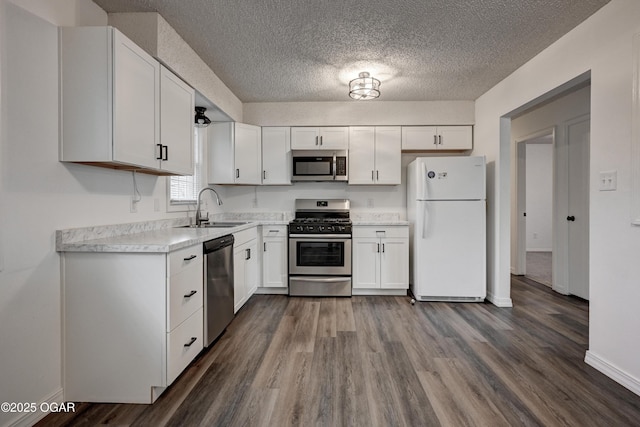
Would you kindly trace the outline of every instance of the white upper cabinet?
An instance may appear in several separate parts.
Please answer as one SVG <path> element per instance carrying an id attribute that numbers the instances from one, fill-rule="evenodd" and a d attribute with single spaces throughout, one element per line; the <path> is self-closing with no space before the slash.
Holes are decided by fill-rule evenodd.
<path id="1" fill-rule="evenodd" d="M 401 128 L 397 126 L 384 126 L 382 127 L 351 127 L 349 135 L 349 185 L 362 184 L 366 185 L 377 184 L 397 185 L 401 183 Z"/>
<path id="2" fill-rule="evenodd" d="M 307 149 L 311 150 L 326 149 L 344 150 L 348 149 L 349 143 L 349 127 L 291 127 L 291 149 L 296 150 L 303 150 Z"/>
<path id="3" fill-rule="evenodd" d="M 261 127 L 235 122 L 226 122 L 222 123 L 214 123 L 209 126 L 209 184 L 234 184 L 257 185 L 262 184 L 262 164 Z"/>
<path id="4" fill-rule="evenodd" d="M 163 73 L 164 88 L 171 103 L 166 106 L 168 111 L 164 117 L 169 117 L 166 129 L 169 135 L 161 139 L 161 67 L 159 63 L 119 31 L 111 27 L 65 27 L 60 29 L 61 135 L 60 160 L 128 170 L 135 169 L 160 175 L 191 174 L 193 169 L 185 167 L 192 162 L 192 131 L 185 132 L 193 126 L 193 105 L 187 93 L 194 90 L 185 85 L 181 89 L 186 92 L 180 94 L 169 86 L 171 73 L 167 70 Z M 174 163 L 171 156 L 178 156 Z"/>
<path id="5" fill-rule="evenodd" d="M 291 185 L 291 152 L 290 131 L 290 127 L 262 127 L 262 185 Z"/>
<path id="6" fill-rule="evenodd" d="M 402 150 L 415 150 L 420 151 L 443 150 L 469 150 L 473 148 L 472 126 L 402 126 Z"/>
<path id="7" fill-rule="evenodd" d="M 160 124 L 161 128 L 160 135 L 160 144 L 163 149 L 161 164 L 161 168 L 166 171 L 183 175 L 191 175 L 193 171 L 193 151 L 195 96 L 195 90 L 166 68 L 161 65 L 160 86 Z"/>

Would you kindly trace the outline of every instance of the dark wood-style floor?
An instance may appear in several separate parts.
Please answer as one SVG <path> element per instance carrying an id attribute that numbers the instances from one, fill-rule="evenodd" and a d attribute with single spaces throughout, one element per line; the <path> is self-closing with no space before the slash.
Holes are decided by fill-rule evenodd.
<path id="1" fill-rule="evenodd" d="M 512 277 L 513 309 L 498 308 L 490 304 L 418 303 L 413 307 L 407 297 L 291 298 L 284 296 L 253 296 L 217 343 L 197 359 L 154 405 L 106 404 L 79 404 L 76 413 L 48 415 L 39 425 L 48 426 L 113 424 L 122 425 L 284 426 L 288 425 L 351 426 L 508 426 L 531 425 L 556 426 L 638 426 L 640 422 L 640 398 L 584 363 L 588 340 L 588 304 L 580 299 L 558 295 L 546 287 L 524 278 Z"/>

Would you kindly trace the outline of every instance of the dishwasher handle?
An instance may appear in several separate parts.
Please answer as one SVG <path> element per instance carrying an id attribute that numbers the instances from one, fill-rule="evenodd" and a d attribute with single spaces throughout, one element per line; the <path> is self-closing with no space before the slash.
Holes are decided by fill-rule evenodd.
<path id="1" fill-rule="evenodd" d="M 216 251 L 225 247 L 232 246 L 234 242 L 234 236 L 230 234 L 231 235 L 226 235 L 219 238 L 214 239 L 207 241 L 203 243 L 203 248 L 204 254 L 207 254 Z"/>

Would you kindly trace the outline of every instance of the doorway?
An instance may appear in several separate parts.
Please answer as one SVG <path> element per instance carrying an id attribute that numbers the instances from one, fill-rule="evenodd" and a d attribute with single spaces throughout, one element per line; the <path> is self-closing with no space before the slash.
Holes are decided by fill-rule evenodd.
<path id="1" fill-rule="evenodd" d="M 516 117 L 512 117 L 512 140 L 515 144 L 514 172 L 515 186 L 512 215 L 515 232 L 512 269 L 513 274 L 524 275 L 551 287 L 559 293 L 573 295 L 589 300 L 589 190 L 590 84 L 583 84 L 542 103 L 531 107 Z"/>
<path id="2" fill-rule="evenodd" d="M 537 133 L 522 141 L 517 141 L 516 146 L 518 161 L 518 174 L 517 178 L 519 202 L 519 240 L 522 246 L 519 251 L 523 258 L 521 274 L 539 283 L 551 287 L 553 267 L 552 259 L 553 243 L 553 195 L 554 191 L 553 176 L 553 157 L 555 129 L 551 128 Z"/>

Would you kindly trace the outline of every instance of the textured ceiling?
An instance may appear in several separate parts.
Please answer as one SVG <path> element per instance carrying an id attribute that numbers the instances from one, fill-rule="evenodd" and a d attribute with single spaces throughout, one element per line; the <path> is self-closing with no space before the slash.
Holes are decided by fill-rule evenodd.
<path id="1" fill-rule="evenodd" d="M 242 102 L 315 101 L 349 101 L 347 83 L 363 70 L 382 81 L 380 101 L 474 100 L 516 69 L 606 4 L 610 0 L 406 0 L 400 1 L 308 0 L 93 0 L 107 12 L 159 12 Z"/>

